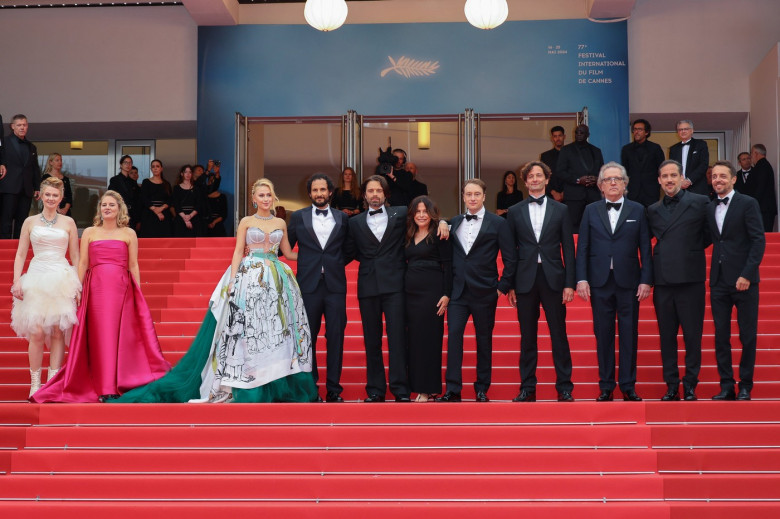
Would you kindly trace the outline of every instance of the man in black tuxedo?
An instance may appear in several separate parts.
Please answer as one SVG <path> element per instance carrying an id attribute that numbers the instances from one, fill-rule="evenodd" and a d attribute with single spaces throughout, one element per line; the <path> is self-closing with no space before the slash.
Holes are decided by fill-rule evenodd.
<path id="1" fill-rule="evenodd" d="M 436 401 L 452 402 L 461 401 L 462 378 L 463 337 L 468 317 L 472 316 L 476 337 L 477 365 L 477 379 L 474 384 L 477 402 L 488 402 L 487 392 L 491 382 L 492 360 L 492 339 L 498 296 L 507 293 L 511 286 L 508 279 L 504 277 L 499 281 L 496 260 L 500 248 L 503 257 L 510 257 L 514 254 L 503 230 L 507 220 L 485 210 L 486 185 L 481 179 L 469 179 L 463 185 L 463 199 L 467 209 L 466 214 L 454 217 L 451 222 L 451 232 L 453 236 L 453 286 L 452 295 L 448 308 L 448 338 L 446 380 L 446 394 Z"/>
<path id="2" fill-rule="evenodd" d="M 628 200 L 624 196 L 628 182 L 628 177 L 624 167 L 614 161 L 602 166 L 597 182 L 606 199 L 586 206 L 581 224 L 576 257 L 578 296 L 591 302 L 599 365 L 599 379 L 600 394 L 596 401 L 612 401 L 615 384 L 615 320 L 617 315 L 619 334 L 619 356 L 618 383 L 624 400 L 641 401 L 635 390 L 639 303 L 650 295 L 653 275 L 651 244 L 645 209 L 641 204 Z"/>
<path id="3" fill-rule="evenodd" d="M 762 144 L 754 144 L 751 149 L 751 160 L 753 164 L 753 171 L 751 176 L 751 180 L 755 179 L 756 183 L 752 196 L 758 201 L 762 217 L 763 224 L 765 232 L 772 232 L 774 228 L 774 224 L 777 213 L 777 201 L 775 191 L 775 177 L 773 169 L 771 165 L 766 158 L 766 147 Z"/>
<path id="4" fill-rule="evenodd" d="M 751 400 L 756 351 L 759 298 L 759 268 L 765 249 L 765 238 L 759 205 L 756 200 L 733 189 L 736 182 L 736 172 L 729 161 L 716 161 L 712 171 L 713 188 L 718 196 L 707 206 L 707 219 L 713 243 L 710 274 L 710 297 L 713 320 L 715 327 L 715 351 L 720 381 L 721 392 L 714 396 L 712 400 Z M 737 310 L 737 320 L 742 351 L 739 370 L 739 393 L 735 395 L 730 337 L 731 333 L 731 317 L 734 306 Z"/>
<path id="5" fill-rule="evenodd" d="M 654 282 L 653 301 L 658 323 L 664 380 L 668 389 L 661 401 L 680 400 L 677 340 L 678 329 L 682 326 L 685 349 L 685 375 L 683 379 L 684 398 L 688 401 L 696 400 L 695 390 L 701 366 L 701 341 L 705 308 L 705 292 L 706 266 L 705 249 L 711 242 L 706 220 L 706 206 L 710 202 L 709 197 L 681 189 L 683 179 L 681 165 L 672 159 L 662 162 L 658 172 L 658 180 L 665 194 L 664 199 L 648 207 L 648 219 L 652 234 L 657 241 L 653 250 L 653 264 Z"/>
<path id="6" fill-rule="evenodd" d="M 415 163 L 411 162 L 405 163 L 405 170 L 412 174 L 412 180 L 410 196 L 412 197 L 410 201 L 419 196 L 428 196 L 428 189 L 426 184 L 421 182 L 417 180 L 418 169 Z"/>
<path id="7" fill-rule="evenodd" d="M 631 186 L 627 193 L 629 199 L 641 203 L 645 208 L 659 201 L 658 171 L 661 164 L 666 158 L 660 145 L 648 140 L 651 134 L 651 126 L 648 120 L 638 119 L 632 123 L 633 142 L 623 146 L 621 153 L 621 163 L 626 168 Z"/>
<path id="8" fill-rule="evenodd" d="M 563 189 L 563 201 L 568 207 L 574 233 L 578 232 L 581 219 L 586 205 L 601 199 L 601 194 L 597 186 L 597 177 L 604 162 L 601 150 L 587 142 L 589 135 L 589 129 L 587 125 L 581 124 L 575 129 L 575 142 L 563 147 L 558 158 L 555 174 L 558 178 L 558 183 Z"/>
<path id="9" fill-rule="evenodd" d="M 740 170 L 737 173 L 737 179 L 734 187 L 738 192 L 755 198 L 756 185 L 758 184 L 758 177 L 751 175 L 753 168 L 751 157 L 751 153 L 747 152 L 741 152 L 738 156 L 738 162 L 740 166 Z"/>
<path id="10" fill-rule="evenodd" d="M 22 225 L 29 213 L 32 200 L 38 196 L 41 175 L 36 146 L 26 138 L 29 126 L 26 116 L 18 114 L 13 116 L 10 126 L 12 133 L 3 140 L 2 154 L 0 154 L 0 238 L 8 239 L 12 238 L 19 239 Z"/>
<path id="11" fill-rule="evenodd" d="M 707 195 L 709 191 L 706 174 L 709 163 L 709 154 L 706 142 L 692 137 L 694 130 L 693 122 L 689 120 L 681 120 L 676 123 L 676 129 L 680 142 L 670 147 L 669 152 L 669 159 L 674 160 L 682 165 L 684 179 L 682 188 L 698 194 Z"/>
<path id="12" fill-rule="evenodd" d="M 504 268 L 513 287 L 508 294 L 511 306 L 516 306 L 521 334 L 520 368 L 521 386 L 515 402 L 530 402 L 536 400 L 536 371 L 538 355 L 538 328 L 540 302 L 544 310 L 551 338 L 553 361 L 556 373 L 556 387 L 559 401 L 573 401 L 571 376 L 572 372 L 571 354 L 566 331 L 566 304 L 573 300 L 575 284 L 575 250 L 572 229 L 567 207 L 544 194 L 551 175 L 550 169 L 544 162 L 532 161 L 522 167 L 520 174 L 528 189 L 529 197 L 509 208 L 506 229 L 516 253 L 511 256 L 503 256 Z"/>
<path id="13" fill-rule="evenodd" d="M 550 133 L 550 139 L 554 147 L 544 152 L 540 156 L 540 161 L 546 164 L 550 169 L 552 173 L 546 188 L 546 194 L 553 197 L 556 201 L 560 202 L 563 200 L 562 185 L 559 185 L 559 178 L 555 174 L 559 155 L 561 149 L 565 143 L 565 131 L 562 126 L 556 125 L 551 128 Z"/>
<path id="14" fill-rule="evenodd" d="M 345 272 L 344 244 L 348 233 L 348 217 L 341 211 L 331 209 L 329 203 L 335 187 L 333 181 L 323 173 L 316 173 L 307 182 L 307 189 L 313 206 L 293 212 L 288 227 L 288 237 L 291 248 L 298 244 L 297 278 L 301 291 L 311 331 L 313 368 L 312 373 L 316 383 L 318 379 L 315 347 L 323 316 L 326 323 L 325 337 L 327 342 L 326 402 L 342 402 L 340 379 L 342 369 L 344 334 L 347 322 L 346 305 L 347 286 Z"/>

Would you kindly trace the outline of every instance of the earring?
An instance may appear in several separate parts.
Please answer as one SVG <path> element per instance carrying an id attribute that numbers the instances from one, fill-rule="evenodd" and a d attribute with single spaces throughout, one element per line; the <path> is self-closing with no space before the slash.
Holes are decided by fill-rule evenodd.
<path id="1" fill-rule="evenodd" d="M 253 206 L 256 210 L 257 206 L 257 203 L 255 202 L 253 202 Z"/>

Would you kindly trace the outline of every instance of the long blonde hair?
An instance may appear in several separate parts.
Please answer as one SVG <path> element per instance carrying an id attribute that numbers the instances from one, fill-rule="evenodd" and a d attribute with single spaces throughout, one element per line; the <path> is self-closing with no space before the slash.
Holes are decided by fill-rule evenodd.
<path id="1" fill-rule="evenodd" d="M 62 155 L 60 153 L 54 152 L 48 156 L 47 162 L 42 175 L 46 175 L 47 174 L 51 175 L 52 169 L 53 171 L 52 163 L 52 159 L 55 157 L 60 157 L 60 159 L 62 159 Z"/>
<path id="2" fill-rule="evenodd" d="M 100 198 L 97 205 L 96 215 L 93 219 L 93 226 L 98 227 L 103 226 L 103 221 L 100 209 L 103 199 L 109 196 L 115 199 L 119 207 L 119 209 L 116 221 L 117 227 L 121 228 L 127 226 L 130 220 L 127 207 L 121 195 L 115 191 L 111 190 L 107 190 Z"/>

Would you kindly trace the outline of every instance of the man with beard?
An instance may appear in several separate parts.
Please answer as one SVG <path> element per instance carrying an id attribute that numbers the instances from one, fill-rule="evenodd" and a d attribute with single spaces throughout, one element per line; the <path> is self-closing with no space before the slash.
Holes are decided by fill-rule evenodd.
<path id="1" fill-rule="evenodd" d="M 560 151 L 564 145 L 565 141 L 565 131 L 562 126 L 556 125 L 550 129 L 550 139 L 553 145 L 551 149 L 542 153 L 540 157 L 541 162 L 545 163 L 551 170 L 551 176 L 546 189 L 546 194 L 553 197 L 553 199 L 559 202 L 563 201 L 562 185 L 560 185 L 559 178 L 555 174 Z"/>
<path id="2" fill-rule="evenodd" d="M 631 188 L 627 193 L 630 200 L 636 201 L 647 207 L 659 201 L 658 170 L 665 157 L 661 146 L 648 140 L 651 134 L 651 126 L 648 120 L 638 119 L 632 123 L 632 130 L 633 142 L 623 146 L 621 153 L 621 164 L 626 168 L 630 181 Z"/>
<path id="3" fill-rule="evenodd" d="M 292 213 L 288 227 L 288 237 L 291 248 L 298 244 L 297 278 L 310 326 L 312 341 L 313 376 L 316 384 L 318 376 L 315 348 L 323 316 L 326 323 L 325 337 L 327 345 L 326 402 L 342 402 L 340 379 L 342 368 L 344 333 L 347 322 L 345 260 L 343 248 L 348 232 L 348 217 L 341 211 L 331 209 L 329 203 L 335 187 L 333 181 L 323 173 L 316 173 L 307 182 L 307 190 L 313 206 Z"/>
<path id="4" fill-rule="evenodd" d="M 554 175 L 558 177 L 558 185 L 562 186 L 564 195 L 564 203 L 568 206 L 574 233 L 578 232 L 583 213 L 586 205 L 601 199 L 601 193 L 597 185 L 597 178 L 600 169 L 604 162 L 601 150 L 587 142 L 589 135 L 588 125 L 582 124 L 575 129 L 575 142 L 565 146 L 561 149 Z"/>

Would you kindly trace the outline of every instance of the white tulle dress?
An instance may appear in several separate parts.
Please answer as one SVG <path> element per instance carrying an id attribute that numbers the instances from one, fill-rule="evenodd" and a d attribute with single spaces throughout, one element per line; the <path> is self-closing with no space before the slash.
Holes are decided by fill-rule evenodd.
<path id="1" fill-rule="evenodd" d="M 67 332 L 77 321 L 75 298 L 81 287 L 75 268 L 71 266 L 65 257 L 69 242 L 69 234 L 65 230 L 40 226 L 34 226 L 30 234 L 30 239 L 34 254 L 27 271 L 20 279 L 23 296 L 22 300 L 14 298 L 10 324 L 18 336 L 27 337 L 40 326 L 47 335 L 56 328 Z"/>

